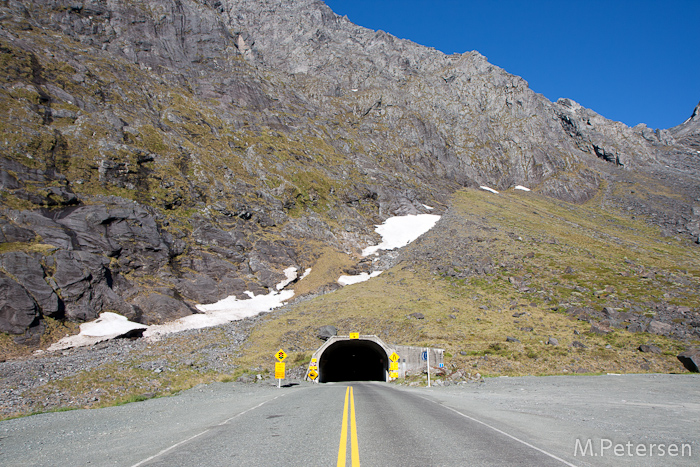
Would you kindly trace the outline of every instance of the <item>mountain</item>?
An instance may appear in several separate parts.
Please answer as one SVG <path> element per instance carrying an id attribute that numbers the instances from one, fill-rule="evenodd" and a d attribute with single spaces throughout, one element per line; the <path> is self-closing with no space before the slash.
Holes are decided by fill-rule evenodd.
<path id="1" fill-rule="evenodd" d="M 693 111 L 692 115 L 682 124 L 670 129 L 670 132 L 680 143 L 700 151 L 700 104 L 699 102 Z"/>
<path id="2" fill-rule="evenodd" d="M 500 190 L 523 184 L 544 198 L 578 204 L 600 200 L 605 209 L 639 216 L 691 249 L 700 234 L 700 154 L 698 150 L 697 110 L 687 122 L 668 131 L 610 121 L 566 98 L 553 103 L 530 89 L 524 80 L 495 66 L 476 51 L 452 55 L 354 25 L 317 0 L 192 0 L 118 1 L 8 0 L 0 5 L 0 97 L 2 141 L 0 145 L 0 329 L 19 343 L 43 346 L 64 336 L 66 323 L 95 319 L 101 311 L 114 311 L 144 324 L 160 323 L 197 312 L 193 305 L 213 302 L 231 295 L 266 294 L 285 278 L 284 269 L 316 270 L 313 286 L 304 288 L 309 295 L 337 289 L 336 277 L 320 275 L 318 265 L 332 263 L 331 269 L 359 270 L 372 267 L 357 256 L 361 249 L 379 240 L 373 226 L 393 215 L 451 211 L 455 192 L 484 185 Z M 628 190 L 631 183 L 644 190 Z"/>

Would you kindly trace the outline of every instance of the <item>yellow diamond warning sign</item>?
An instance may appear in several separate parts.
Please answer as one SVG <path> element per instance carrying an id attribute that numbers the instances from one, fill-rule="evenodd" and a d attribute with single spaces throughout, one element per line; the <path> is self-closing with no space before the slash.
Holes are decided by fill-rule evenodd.
<path id="1" fill-rule="evenodd" d="M 389 358 L 392 362 L 396 362 L 398 361 L 400 357 L 399 356 L 396 352 L 393 352 L 389 357 Z"/>
<path id="2" fill-rule="evenodd" d="M 280 349 L 275 355 L 276 358 L 281 362 L 283 362 L 285 359 L 287 355 L 284 351 L 285 350 Z"/>
<path id="3" fill-rule="evenodd" d="M 310 370 L 308 374 L 308 376 L 310 379 L 315 381 L 317 379 L 318 375 L 318 373 L 314 370 Z"/>

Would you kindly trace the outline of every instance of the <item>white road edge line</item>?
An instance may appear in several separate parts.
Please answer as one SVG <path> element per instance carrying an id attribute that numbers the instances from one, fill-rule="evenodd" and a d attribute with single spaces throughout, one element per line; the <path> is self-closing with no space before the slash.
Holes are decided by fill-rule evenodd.
<path id="1" fill-rule="evenodd" d="M 197 434 L 179 442 L 135 464 L 131 467 L 138 467 L 168 452 L 177 447 L 211 431 L 213 428 L 209 428 Z M 275 400 L 286 395 L 287 394 L 280 394 L 255 406 L 245 410 L 227 419 L 215 426 L 221 426 L 226 424 L 232 420 L 246 413 L 256 409 L 267 403 Z"/>
<path id="2" fill-rule="evenodd" d="M 507 433 L 484 422 L 463 413 L 453 408 L 440 403 L 434 400 L 429 399 L 422 396 L 418 396 L 426 400 L 437 404 L 464 417 L 487 427 L 520 443 L 544 454 L 570 467 L 577 467 L 576 465 L 571 463 L 552 454 L 527 442 Z"/>

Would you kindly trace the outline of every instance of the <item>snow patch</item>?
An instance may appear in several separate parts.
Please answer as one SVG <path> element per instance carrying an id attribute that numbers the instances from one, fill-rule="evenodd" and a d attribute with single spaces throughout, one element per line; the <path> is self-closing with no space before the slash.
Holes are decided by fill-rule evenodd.
<path id="1" fill-rule="evenodd" d="M 298 275 L 297 274 L 297 267 L 289 267 L 283 271 L 287 279 L 283 281 L 276 285 L 276 289 L 279 291 L 286 287 L 290 283 L 297 279 Z"/>
<path id="2" fill-rule="evenodd" d="M 520 190 L 528 192 L 531 191 L 530 189 L 525 187 L 521 185 L 518 185 L 514 187 L 516 190 Z"/>
<path id="3" fill-rule="evenodd" d="M 264 312 L 268 312 L 283 305 L 285 301 L 291 299 L 294 295 L 294 290 L 281 290 L 297 278 L 297 267 L 291 267 L 284 270 L 286 279 L 276 285 L 276 289 L 265 295 L 256 295 L 250 291 L 243 292 L 250 298 L 241 300 L 234 295 L 225 298 L 213 304 L 202 304 L 196 305 L 197 309 L 203 312 L 202 314 L 195 314 L 183 317 L 171 322 L 160 325 L 152 325 L 144 333 L 144 337 L 166 334 L 191 329 L 197 329 L 215 326 L 257 315 Z"/>
<path id="4" fill-rule="evenodd" d="M 367 256 L 381 250 L 390 250 L 405 246 L 415 240 L 434 226 L 440 218 L 440 215 L 426 214 L 415 215 L 399 216 L 389 218 L 380 225 L 376 226 L 375 231 L 382 236 L 382 242 L 378 245 L 365 248 L 362 252 L 362 256 Z"/>
<path id="5" fill-rule="evenodd" d="M 424 204 L 422 205 L 425 209 L 430 210 L 434 210 L 434 208 Z"/>
<path id="6" fill-rule="evenodd" d="M 99 342 L 125 335 L 133 331 L 140 330 L 146 330 L 149 326 L 129 321 L 125 316 L 110 312 L 102 312 L 97 320 L 80 324 L 80 334 L 64 338 L 49 347 L 49 351 L 61 350 L 75 347 L 93 345 Z"/>
<path id="7" fill-rule="evenodd" d="M 499 194 L 499 192 L 494 189 L 491 188 L 487 186 L 480 186 L 481 189 L 491 192 L 495 194 Z"/>
<path id="8" fill-rule="evenodd" d="M 340 284 L 344 286 L 358 283 L 366 281 L 373 277 L 380 275 L 384 271 L 375 271 L 370 274 L 366 273 L 362 273 L 358 275 L 344 275 L 342 276 L 336 281 Z"/>
<path id="9" fill-rule="evenodd" d="M 293 290 L 272 291 L 266 295 L 256 295 L 249 291 L 244 292 L 250 298 L 242 300 L 237 299 L 236 296 L 230 296 L 212 304 L 199 305 L 195 307 L 204 313 L 186 316 L 164 324 L 150 326 L 144 333 L 144 337 L 155 336 L 192 329 L 197 329 L 225 324 L 231 321 L 239 320 L 257 315 L 264 312 L 268 312 L 283 305 L 285 301 L 290 299 L 295 295 Z"/>
<path id="10" fill-rule="evenodd" d="M 299 280 L 303 280 L 305 278 L 311 273 L 312 269 L 313 268 L 307 268 L 299 279 Z"/>

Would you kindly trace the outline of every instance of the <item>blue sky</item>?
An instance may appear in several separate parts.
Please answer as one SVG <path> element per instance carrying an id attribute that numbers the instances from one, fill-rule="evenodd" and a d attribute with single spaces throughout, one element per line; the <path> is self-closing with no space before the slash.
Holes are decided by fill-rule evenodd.
<path id="1" fill-rule="evenodd" d="M 689 117 L 700 100 L 700 0 L 526 0 L 324 0 L 337 14 L 347 15 L 353 23 L 375 30 L 380 29 L 399 37 L 451 54 L 476 50 L 487 57 L 491 63 L 525 79 L 533 90 L 554 101 L 561 97 L 570 98 L 608 118 L 633 126 L 645 122 L 650 128 L 668 128 L 681 123 Z"/>

